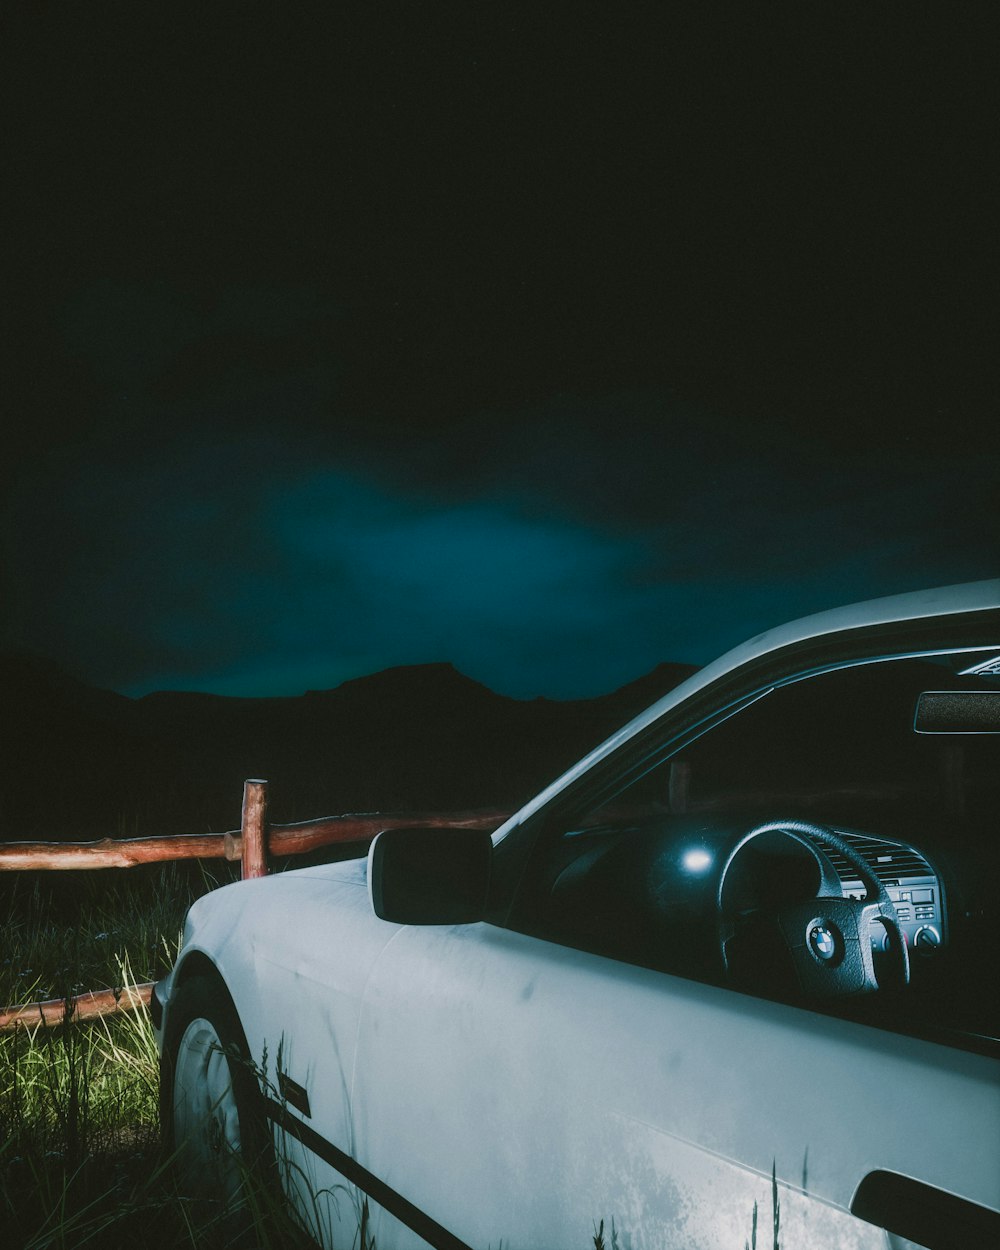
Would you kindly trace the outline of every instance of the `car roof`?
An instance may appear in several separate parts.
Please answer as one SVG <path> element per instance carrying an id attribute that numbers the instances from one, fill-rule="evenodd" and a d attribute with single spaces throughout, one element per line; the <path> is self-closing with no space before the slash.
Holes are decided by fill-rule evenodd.
<path id="1" fill-rule="evenodd" d="M 512 830 L 595 764 L 674 707 L 726 674 L 752 661 L 795 644 L 849 631 L 938 617 L 1000 609 L 1000 578 L 898 594 L 830 609 L 783 624 L 762 633 L 735 647 L 691 676 L 626 724 L 543 790 L 496 830 L 493 841 L 499 842 Z"/>

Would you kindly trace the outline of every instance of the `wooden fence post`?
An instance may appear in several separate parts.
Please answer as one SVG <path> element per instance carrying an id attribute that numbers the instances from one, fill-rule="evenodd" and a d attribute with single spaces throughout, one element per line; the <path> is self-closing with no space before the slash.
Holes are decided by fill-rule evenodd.
<path id="1" fill-rule="evenodd" d="M 247 779 L 244 786 L 241 828 L 242 839 L 241 878 L 245 880 L 267 876 L 267 842 L 268 832 L 267 809 L 267 780 Z"/>

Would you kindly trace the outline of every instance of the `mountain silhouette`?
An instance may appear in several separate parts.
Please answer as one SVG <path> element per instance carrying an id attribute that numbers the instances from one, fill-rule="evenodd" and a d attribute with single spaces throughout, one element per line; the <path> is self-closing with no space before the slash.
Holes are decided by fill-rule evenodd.
<path id="1" fill-rule="evenodd" d="M 45 658 L 23 652 L 0 653 L 8 742 L 0 757 L 0 842 L 29 839 L 63 840 L 219 831 L 239 826 L 243 780 L 257 776 L 270 781 L 271 820 L 282 823 L 354 811 L 415 811 L 517 807 L 615 729 L 696 670 L 690 665 L 666 664 L 606 696 L 580 700 L 519 700 L 499 695 L 445 663 L 397 667 L 297 697 L 240 698 L 199 693 L 159 692 L 135 699 L 85 685 Z"/>

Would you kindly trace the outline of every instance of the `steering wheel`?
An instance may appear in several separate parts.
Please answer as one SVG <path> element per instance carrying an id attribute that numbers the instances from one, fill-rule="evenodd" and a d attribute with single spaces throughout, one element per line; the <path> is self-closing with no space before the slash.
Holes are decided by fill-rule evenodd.
<path id="1" fill-rule="evenodd" d="M 909 955 L 893 903 L 886 889 L 860 855 L 845 839 L 826 826 L 798 820 L 774 820 L 755 826 L 739 839 L 730 853 L 720 877 L 717 898 L 719 952 L 727 977 L 739 981 L 743 976 L 758 980 L 793 976 L 802 992 L 813 996 L 855 995 L 909 983 Z M 740 913 L 722 902 L 727 874 L 737 855 L 753 840 L 772 833 L 783 834 L 809 850 L 820 868 L 820 884 L 814 897 Z M 828 858 L 819 852 L 812 839 L 840 853 L 856 872 L 865 889 L 864 899 L 843 898 L 841 882 Z M 870 933 L 872 923 L 882 924 L 888 937 L 885 974 L 880 982 L 875 970 Z"/>

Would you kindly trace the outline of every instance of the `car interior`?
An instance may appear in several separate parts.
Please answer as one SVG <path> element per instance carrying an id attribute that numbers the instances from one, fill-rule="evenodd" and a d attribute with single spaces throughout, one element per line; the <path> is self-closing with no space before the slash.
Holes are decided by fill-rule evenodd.
<path id="1" fill-rule="evenodd" d="M 510 922 L 514 928 L 601 955 L 971 1048 L 997 1052 L 1000 1023 L 992 945 L 1000 916 L 996 884 L 1000 860 L 1000 649 L 880 660 L 819 673 L 771 690 L 706 732 L 663 753 L 640 778 L 593 807 L 549 825 L 539 839 Z"/>

